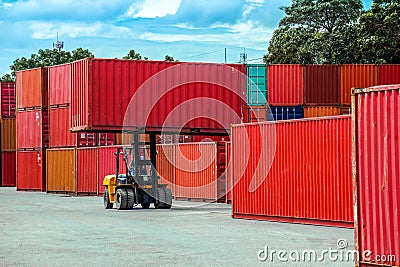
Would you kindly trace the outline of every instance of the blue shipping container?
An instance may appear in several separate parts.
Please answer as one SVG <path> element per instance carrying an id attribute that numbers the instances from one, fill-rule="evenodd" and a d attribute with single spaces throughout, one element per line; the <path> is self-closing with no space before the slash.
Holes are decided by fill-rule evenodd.
<path id="1" fill-rule="evenodd" d="M 265 64 L 248 64 L 247 67 L 247 104 L 250 106 L 262 106 L 266 105 L 267 101 L 267 77 L 266 79 L 267 68 Z"/>
<path id="2" fill-rule="evenodd" d="M 270 106 L 270 112 L 268 115 L 268 121 L 285 120 L 300 119 L 304 118 L 304 111 L 303 107 L 299 106 L 277 107 Z"/>

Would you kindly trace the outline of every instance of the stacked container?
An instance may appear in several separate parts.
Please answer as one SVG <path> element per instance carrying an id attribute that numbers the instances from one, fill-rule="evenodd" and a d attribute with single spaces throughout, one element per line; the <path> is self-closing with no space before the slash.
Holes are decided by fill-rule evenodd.
<path id="1" fill-rule="evenodd" d="M 16 138 L 17 148 L 17 190 L 22 190 L 43 191 L 46 189 L 45 178 L 45 150 L 48 146 L 48 120 L 47 97 L 48 90 L 47 83 L 47 68 L 38 68 L 29 70 L 16 72 L 16 88 L 17 92 L 16 96 L 17 104 Z"/>
<path id="2" fill-rule="evenodd" d="M 298 119 L 303 118 L 303 110 L 304 80 L 304 66 L 300 65 L 283 64 L 281 65 L 269 65 L 267 70 L 268 98 L 268 103 L 270 106 L 270 112 L 267 110 L 265 117 L 269 120 L 279 120 Z"/>
<path id="3" fill-rule="evenodd" d="M 400 260 L 400 184 L 399 180 L 400 168 L 400 144 L 399 140 L 400 126 L 399 120 L 400 104 L 400 85 L 374 87 L 365 89 L 355 89 L 352 100 L 353 116 L 353 166 L 355 211 L 356 218 L 355 225 L 355 244 L 360 256 L 356 266 L 400 266 Z"/>
<path id="4" fill-rule="evenodd" d="M 16 96 L 15 83 L 9 82 L 7 83 L 1 83 L 0 85 L 1 89 L 0 94 L 1 115 L 0 113 L 1 123 L 0 121 L 1 127 L 1 149 L 1 173 L 0 186 L 16 186 L 16 126 Z"/>
<path id="5" fill-rule="evenodd" d="M 46 192 L 86 194 L 98 194 L 98 181 L 97 168 L 98 154 L 97 149 L 92 147 L 101 146 L 114 145 L 116 140 L 115 134 L 100 133 L 71 133 L 71 64 L 65 64 L 48 68 L 49 123 L 49 148 L 47 154 L 48 163 L 46 168 L 47 174 L 47 185 Z M 58 172 L 59 169 L 63 170 L 62 175 Z"/>

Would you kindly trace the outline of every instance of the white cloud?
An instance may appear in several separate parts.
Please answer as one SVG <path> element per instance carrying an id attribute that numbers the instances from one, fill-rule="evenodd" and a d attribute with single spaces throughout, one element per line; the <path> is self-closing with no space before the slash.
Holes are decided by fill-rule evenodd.
<path id="1" fill-rule="evenodd" d="M 127 17 L 134 18 L 149 18 L 164 17 L 168 15 L 175 15 L 177 12 L 183 0 L 145 0 L 141 3 L 135 3 L 131 5 L 126 15 Z"/>
<path id="2" fill-rule="evenodd" d="M 246 0 L 246 3 L 243 8 L 243 17 L 244 17 L 248 16 L 251 12 L 252 11 L 257 8 L 263 6 L 264 0 Z"/>
<path id="3" fill-rule="evenodd" d="M 14 5 L 11 3 L 0 3 L 0 10 L 1 8 L 5 9 L 9 9 Z"/>
<path id="4" fill-rule="evenodd" d="M 32 31 L 32 39 L 54 39 L 58 31 L 59 36 L 66 36 L 71 38 L 84 37 L 94 37 L 113 38 L 117 38 L 134 37 L 133 34 L 129 28 L 100 23 L 101 22 L 91 23 L 62 23 L 62 24 L 51 22 L 39 22 L 35 21 L 31 23 L 30 28 Z"/>

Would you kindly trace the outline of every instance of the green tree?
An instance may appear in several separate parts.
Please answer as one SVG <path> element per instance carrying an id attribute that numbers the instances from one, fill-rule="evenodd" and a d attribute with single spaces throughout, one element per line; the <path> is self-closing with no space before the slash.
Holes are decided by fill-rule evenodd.
<path id="1" fill-rule="evenodd" d="M 23 57 L 18 59 L 14 60 L 13 64 L 10 66 L 11 71 L 11 75 L 15 80 L 15 74 L 17 71 L 34 68 L 52 66 L 61 64 L 68 63 L 81 59 L 89 57 L 92 58 L 94 57 L 93 53 L 87 49 L 77 48 L 71 52 L 65 51 L 59 51 L 56 49 L 39 49 L 38 54 L 32 54 L 30 58 Z"/>
<path id="2" fill-rule="evenodd" d="M 360 52 L 360 56 L 362 59 L 362 63 L 400 63 L 400 0 L 374 0 L 371 9 L 363 13 L 360 18 L 360 26 L 361 36 L 359 42 Z"/>
<path id="3" fill-rule="evenodd" d="M 123 57 L 123 59 L 132 60 L 142 60 L 142 55 L 141 57 L 140 53 L 136 53 L 135 50 L 130 50 L 128 54 L 127 55 Z M 148 60 L 148 57 L 143 57 L 143 60 Z"/>
<path id="4" fill-rule="evenodd" d="M 356 46 L 355 43 L 359 34 L 357 23 L 363 8 L 360 0 L 293 0 L 292 6 L 280 8 L 285 12 L 286 16 L 280 21 L 278 29 L 274 32 L 268 49 L 268 54 L 264 56 L 264 61 L 268 63 L 289 63 L 312 64 L 332 63 L 336 64 L 347 63 L 353 63 L 358 60 L 352 53 Z"/>
<path id="5" fill-rule="evenodd" d="M 174 62 L 178 62 L 178 60 L 175 60 L 172 56 L 166 55 L 164 61 Z"/>
<path id="6" fill-rule="evenodd" d="M 0 78 L 0 82 L 14 82 L 15 80 L 10 74 L 6 74 L 1 77 Z"/>

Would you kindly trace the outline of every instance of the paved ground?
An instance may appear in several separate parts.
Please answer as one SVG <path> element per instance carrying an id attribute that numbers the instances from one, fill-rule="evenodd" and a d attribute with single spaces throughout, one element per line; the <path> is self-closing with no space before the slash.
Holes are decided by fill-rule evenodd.
<path id="1" fill-rule="evenodd" d="M 240 220 L 231 220 L 229 204 L 214 204 L 201 207 L 189 207 L 197 204 L 182 202 L 175 202 L 175 207 L 170 210 L 145 210 L 137 209 L 129 211 L 103 210 L 102 199 L 98 197 L 69 197 L 39 193 L 15 192 L 15 188 L 0 188 L 0 266 L 176 266 L 318 266 L 322 265 L 333 266 L 355 266 L 352 262 L 333 263 L 326 254 L 325 262 L 280 262 L 275 254 L 273 263 L 269 258 L 263 262 L 259 260 L 257 254 L 267 245 L 269 250 L 297 250 L 301 254 L 305 250 L 315 250 L 320 254 L 323 249 L 338 249 L 336 244 L 338 239 L 346 239 L 349 243 L 348 249 L 353 249 L 353 230 L 347 229 Z"/>

